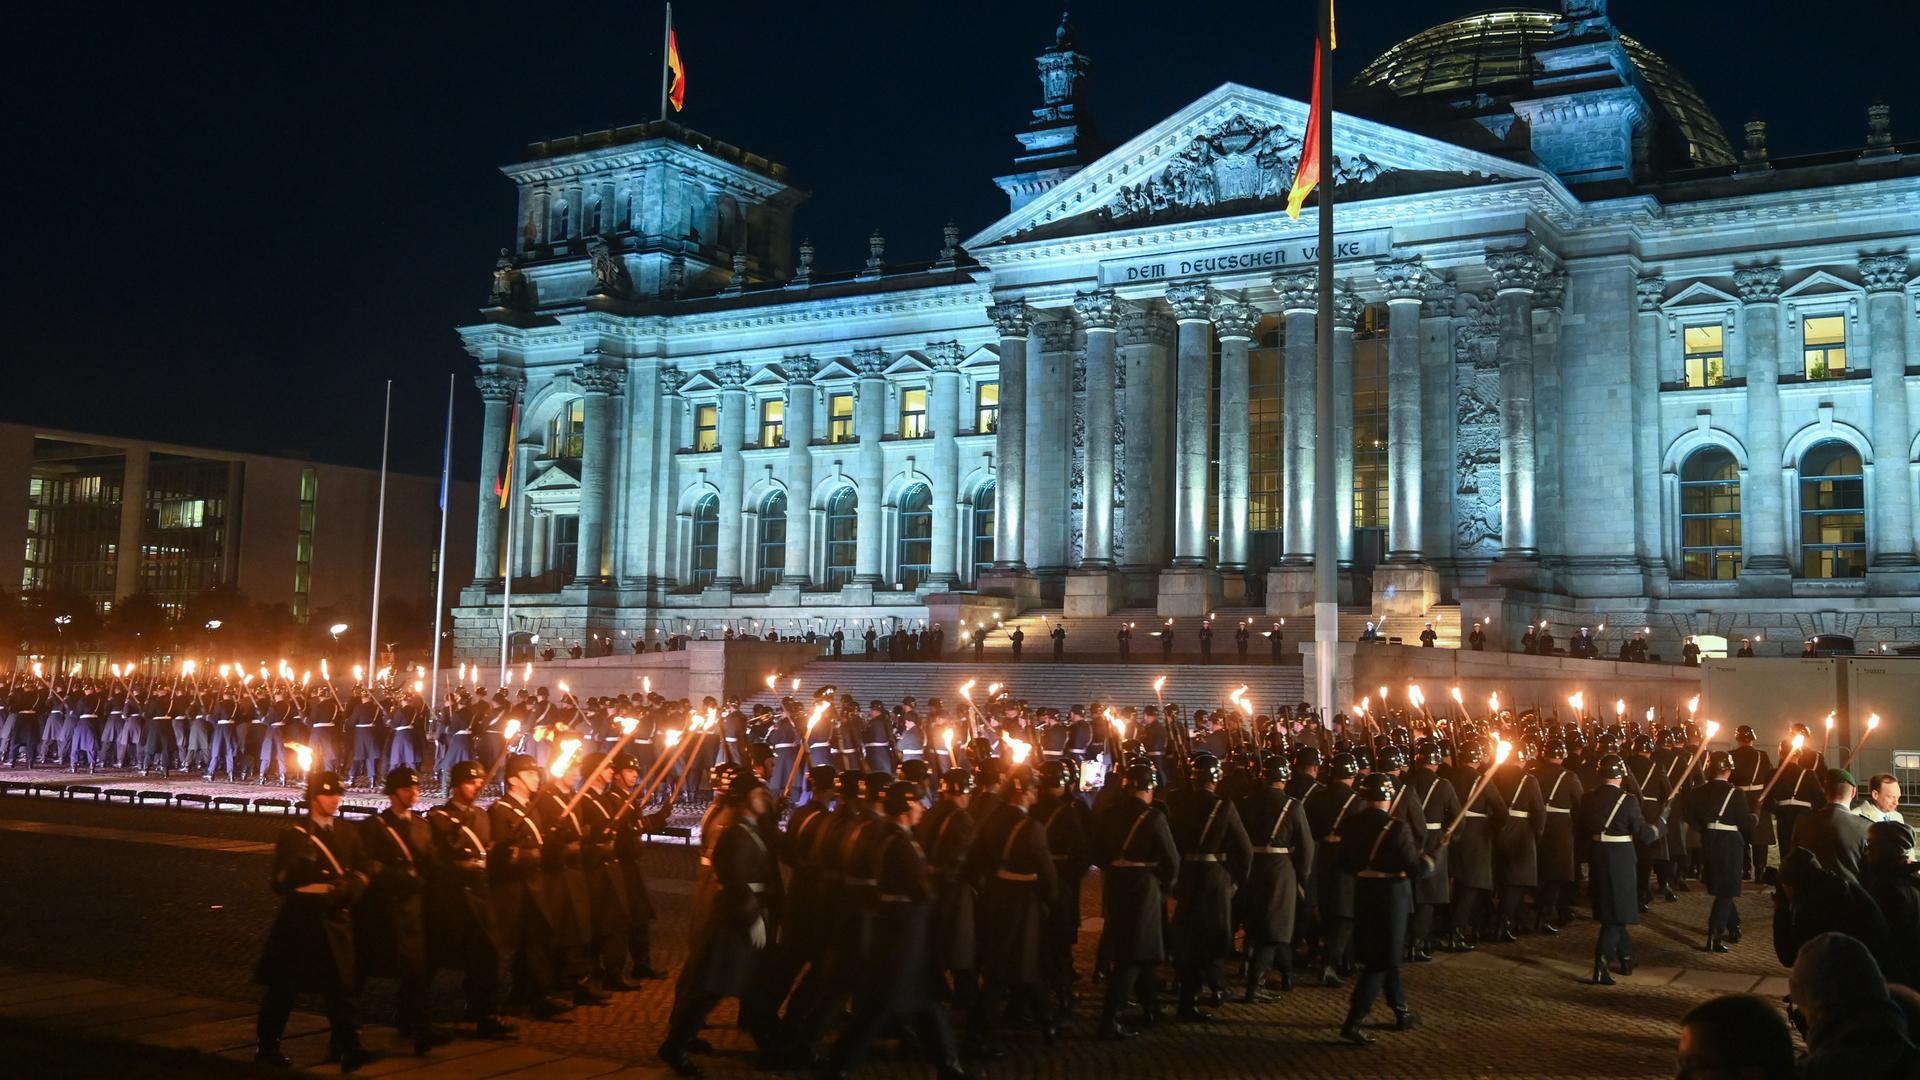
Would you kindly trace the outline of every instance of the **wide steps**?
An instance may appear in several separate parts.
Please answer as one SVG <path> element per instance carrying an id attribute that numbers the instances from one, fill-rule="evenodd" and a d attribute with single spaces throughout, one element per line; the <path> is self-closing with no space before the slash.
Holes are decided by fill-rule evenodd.
<path id="1" fill-rule="evenodd" d="M 983 663 L 865 661 L 858 659 L 813 661 L 801 675 L 807 688 L 832 683 L 843 696 L 894 704 L 911 695 L 923 706 L 932 697 L 952 705 L 960 700 L 959 688 L 969 680 L 975 681 L 974 701 L 984 701 L 988 684 L 1000 682 L 1013 697 L 1023 698 L 1035 706 L 1065 708 L 1075 704 L 1154 705 L 1153 681 L 1165 675 L 1164 700 L 1192 708 L 1222 708 L 1233 691 L 1244 684 L 1256 708 L 1263 712 L 1302 701 L 1304 686 L 1299 666 L 1136 662 L 1128 665 L 1093 663 L 1056 664 L 1028 657 L 1020 664 L 997 658 Z"/>

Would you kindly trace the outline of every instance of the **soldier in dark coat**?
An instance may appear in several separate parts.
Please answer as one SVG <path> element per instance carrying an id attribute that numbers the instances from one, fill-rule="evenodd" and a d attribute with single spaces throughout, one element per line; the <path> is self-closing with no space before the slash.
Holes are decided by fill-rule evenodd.
<path id="1" fill-rule="evenodd" d="M 1040 991 L 1043 978 L 1038 951 L 1046 912 L 1055 899 L 1057 880 L 1044 829 L 1028 815 L 1037 795 L 1035 778 L 1023 767 L 1017 767 L 1002 781 L 999 807 L 982 823 L 963 872 L 978 890 L 979 968 L 982 986 L 979 1001 L 969 1014 L 968 1042 L 975 1050 L 989 1054 L 998 1049 L 994 1041 L 999 1018 L 1010 997 L 1029 1015 L 1044 1017 L 1049 1032 L 1053 1026 Z"/>
<path id="2" fill-rule="evenodd" d="M 1778 846 L 1782 863 L 1798 844 L 1794 836 L 1794 828 L 1799 819 L 1823 801 L 1823 786 L 1818 751 L 1808 745 L 1796 754 L 1789 754 L 1783 761 L 1779 776 L 1768 795 L 1767 804 L 1776 825 Z"/>
<path id="3" fill-rule="evenodd" d="M 952 999 L 964 1008 L 971 1005 L 977 988 L 974 914 L 975 890 L 962 873 L 978 828 L 967 809 L 974 792 L 974 776 L 970 770 L 953 768 L 940 779 L 940 796 L 915 829 L 935 886 L 929 921 L 929 961 L 936 980 L 951 980 Z"/>
<path id="4" fill-rule="evenodd" d="M 1547 741 L 1543 761 L 1532 771 L 1535 782 L 1542 792 L 1545 825 L 1539 837 L 1538 857 L 1539 881 L 1536 905 L 1541 930 L 1551 934 L 1569 922 L 1576 878 L 1574 815 L 1584 796 L 1584 788 L 1578 775 L 1566 767 L 1567 745 L 1563 739 L 1554 738 Z"/>
<path id="5" fill-rule="evenodd" d="M 1641 798 L 1642 817 L 1651 820 L 1658 806 L 1665 803 L 1672 788 L 1659 762 L 1652 757 L 1656 743 L 1651 736 L 1641 735 L 1634 740 L 1633 753 L 1625 758 L 1626 773 L 1625 786 Z M 1667 842 L 1664 832 L 1657 841 L 1638 848 L 1637 868 L 1640 910 L 1644 911 L 1653 898 L 1653 886 L 1657 882 L 1663 899 L 1671 903 L 1677 899 L 1672 884 L 1672 863 L 1668 856 Z"/>
<path id="6" fill-rule="evenodd" d="M 1465 805 L 1479 777 L 1479 768 L 1485 761 L 1485 747 L 1477 741 L 1470 741 L 1457 748 L 1457 766 L 1446 775 L 1464 805 L 1459 827 L 1450 835 L 1449 865 L 1454 878 L 1452 915 L 1456 948 L 1480 940 L 1495 884 L 1494 867 L 1494 843 L 1505 815 L 1505 804 L 1498 787 L 1488 782 L 1470 805 Z"/>
<path id="7" fill-rule="evenodd" d="M 582 833 L 581 862 L 589 900 L 591 936 L 587 944 L 587 962 L 600 991 L 612 992 L 639 988 L 624 976 L 629 962 L 631 908 L 626 875 L 616 854 L 619 827 L 613 816 L 614 810 L 605 800 L 615 763 L 596 751 L 583 756 L 581 790 L 573 812 Z"/>
<path id="8" fill-rule="evenodd" d="M 402 766 L 389 771 L 382 787 L 391 805 L 359 824 L 360 844 L 366 857 L 370 883 L 356 910 L 356 940 L 364 974 L 396 977 L 399 983 L 395 999 L 395 1029 L 412 1038 L 416 1052 L 422 1054 L 447 1040 L 429 1024 L 427 1001 L 430 974 L 424 920 L 424 896 L 433 854 L 430 829 L 422 817 L 412 811 L 419 794 L 419 775 L 413 768 Z"/>
<path id="9" fill-rule="evenodd" d="M 542 865 L 546 836 L 534 818 L 532 802 L 541 782 L 542 772 L 531 756 L 514 753 L 505 760 L 505 794 L 488 808 L 491 844 L 487 862 L 493 889 L 493 907 L 501 950 L 511 958 L 514 998 L 529 1002 L 535 1016 L 543 1019 L 571 1009 L 573 1003 L 553 999 L 553 920 Z"/>
<path id="10" fill-rule="evenodd" d="M 1444 829 L 1459 813 L 1461 796 L 1439 771 L 1445 760 L 1445 750 L 1439 743 L 1429 740 L 1415 749 L 1415 767 L 1409 771 L 1409 782 L 1420 803 L 1426 823 L 1423 851 L 1435 861 L 1435 871 L 1415 881 L 1413 888 L 1414 911 L 1411 932 L 1412 960 L 1429 962 L 1433 957 L 1435 913 L 1450 904 L 1451 893 L 1448 863 L 1450 844 L 1442 840 Z M 1471 948 L 1456 928 L 1452 936 L 1455 948 Z"/>
<path id="11" fill-rule="evenodd" d="M 345 789 L 337 775 L 323 771 L 314 773 L 308 783 L 309 814 L 280 832 L 275 845 L 272 887 L 283 899 L 268 934 L 254 979 L 266 988 L 257 1019 L 257 1062 L 286 1068 L 291 1064 L 279 1047 L 296 998 L 303 991 L 323 994 L 331 1031 L 330 1046 L 345 1071 L 354 1071 L 373 1057 L 360 1044 L 356 1011 L 357 970 L 352 907 L 369 883 L 356 830 L 338 823 L 337 814 Z"/>
<path id="12" fill-rule="evenodd" d="M 1339 986 L 1341 974 L 1351 966 L 1352 910 L 1353 881 L 1337 867 L 1338 850 L 1343 838 L 1340 829 L 1346 818 L 1361 802 L 1350 784 L 1358 774 L 1357 763 L 1351 754 L 1341 751 L 1328 762 L 1325 784 L 1302 799 L 1317 846 L 1312 878 L 1316 897 L 1316 911 L 1322 934 L 1322 984 L 1329 986 Z"/>
<path id="13" fill-rule="evenodd" d="M 1755 814 L 1731 780 L 1735 764 L 1730 754 L 1717 751 L 1710 756 L 1706 768 L 1707 781 L 1687 792 L 1684 805 L 1687 820 L 1702 834 L 1703 880 L 1713 900 L 1707 931 L 1707 951 L 1728 952 L 1727 941 L 1739 939 L 1739 918 L 1736 902 L 1742 891 L 1741 874 L 1748 837 L 1755 825 Z"/>
<path id="14" fill-rule="evenodd" d="M 1219 759 L 1203 752 L 1194 754 L 1189 764 L 1190 788 L 1169 798 L 1170 827 L 1182 854 L 1182 869 L 1176 888 L 1176 907 L 1171 925 L 1173 956 L 1179 979 L 1179 1019 L 1206 1021 L 1211 1015 L 1198 1010 L 1198 998 L 1203 983 L 1221 983 L 1220 969 L 1234 949 L 1233 894 L 1246 880 L 1251 861 L 1251 844 L 1235 807 L 1215 792 L 1224 775 Z"/>
<path id="15" fill-rule="evenodd" d="M 604 1004 L 607 998 L 587 984 L 592 965 L 589 951 L 594 941 L 591 894 L 586 866 L 586 827 L 578 808 L 570 808 L 572 797 L 571 775 L 578 767 L 577 756 L 560 776 L 549 775 L 533 801 L 534 818 L 544 836 L 541 865 L 552 922 L 556 983 L 563 994 L 570 994 L 575 1004 Z"/>
<path id="16" fill-rule="evenodd" d="M 1499 903 L 1495 940 L 1503 942 L 1515 942 L 1518 919 L 1525 897 L 1539 885 L 1538 846 L 1546 825 L 1545 802 L 1537 783 L 1524 769 L 1536 751 L 1530 741 L 1521 743 L 1518 752 L 1520 760 L 1499 766 L 1488 786 L 1507 807 L 1495 839 Z"/>
<path id="17" fill-rule="evenodd" d="M 1621 787 L 1627 776 L 1626 764 L 1617 754 L 1607 754 L 1597 765 L 1600 786 L 1585 796 L 1578 818 L 1578 828 L 1592 838 L 1591 860 L 1592 870 L 1591 890 L 1594 919 L 1602 925 L 1596 940 L 1593 982 L 1600 985 L 1614 985 L 1608 962 L 1618 960 L 1620 974 L 1631 974 L 1633 963 L 1627 927 L 1639 923 L 1640 906 L 1636 878 L 1636 847 L 1653 843 L 1661 837 L 1661 810 L 1651 822 L 1643 815 L 1641 801 L 1634 792 Z"/>
<path id="18" fill-rule="evenodd" d="M 1239 897 L 1241 922 L 1248 954 L 1243 1002 L 1271 1001 L 1263 984 L 1269 968 L 1278 967 L 1282 989 L 1291 990 L 1294 984 L 1292 943 L 1297 905 L 1307 869 L 1314 863 L 1315 843 L 1302 804 L 1285 793 L 1292 769 L 1283 756 L 1269 750 L 1259 766 L 1260 787 L 1248 793 L 1237 805 L 1253 848 L 1247 882 Z"/>
<path id="19" fill-rule="evenodd" d="M 1412 904 L 1412 882 L 1432 870 L 1432 860 L 1422 852 L 1422 837 L 1389 812 L 1398 787 L 1386 774 L 1372 773 L 1362 779 L 1357 789 L 1365 805 L 1344 824 L 1339 857 L 1340 870 L 1355 876 L 1356 959 L 1363 972 L 1353 988 L 1341 1034 L 1348 1042 L 1366 1046 L 1374 1039 L 1360 1027 L 1383 989 L 1395 1016 L 1394 1030 L 1411 1030 L 1420 1018 L 1410 1011 L 1400 974 Z"/>
<path id="20" fill-rule="evenodd" d="M 491 846 L 489 817 L 473 804 L 487 775 L 477 761 L 461 761 L 450 769 L 449 801 L 425 815 L 431 834 L 434 854 L 428 862 L 427 920 L 429 956 L 434 966 L 462 970 L 466 1010 L 483 1038 L 505 1038 L 514 1030 L 497 1017 L 500 949 L 487 873 L 487 855 Z"/>
<path id="21" fill-rule="evenodd" d="M 1057 879 L 1057 896 L 1048 913 L 1042 936 L 1042 961 L 1054 1006 L 1062 1018 L 1069 1012 L 1074 979 L 1073 952 L 1079 933 L 1081 917 L 1081 884 L 1092 862 L 1091 817 L 1087 803 L 1078 796 L 1078 760 L 1065 758 L 1044 763 L 1040 776 L 1040 795 L 1032 814 L 1044 828 Z"/>
<path id="22" fill-rule="evenodd" d="M 732 774 L 730 796 L 737 802 L 724 831 L 713 847 L 711 872 L 693 897 L 688 956 L 678 978 L 666 1036 L 657 1053 L 661 1060 L 682 1076 L 697 1076 L 700 1072 L 688 1053 L 712 1009 L 725 997 L 742 998 L 741 1025 L 764 1051 L 772 1045 L 776 1018 L 761 1010 L 745 1008 L 759 997 L 751 992 L 757 984 L 776 913 L 769 911 L 765 898 L 779 874 L 777 861 L 766 843 L 759 819 L 773 811 L 773 796 L 753 773 L 743 770 Z"/>
<path id="23" fill-rule="evenodd" d="M 626 947 L 631 976 L 636 979 L 650 980 L 664 978 L 666 974 L 651 965 L 651 926 L 658 914 L 652 902 L 643 863 L 647 835 L 665 826 L 670 810 L 664 807 L 650 813 L 643 811 L 637 802 L 646 796 L 637 790 L 644 767 L 636 756 L 623 753 L 616 756 L 613 771 L 613 782 L 601 796 L 601 803 L 613 817 L 614 856 L 623 878 L 627 902 Z"/>
<path id="24" fill-rule="evenodd" d="M 897 782 L 887 787 L 882 806 L 885 824 L 872 834 L 863 853 L 864 872 L 876 882 L 873 898 L 872 946 L 853 997 L 851 1019 L 829 1056 L 828 1075 L 845 1076 L 863 1061 L 871 1044 L 894 1019 L 916 1019 L 920 1045 L 943 1080 L 964 1078 L 950 1020 L 936 993 L 928 940 L 929 921 L 934 888 L 924 853 L 912 831 L 923 815 L 924 790 L 916 783 Z"/>
<path id="25" fill-rule="evenodd" d="M 1104 926 L 1099 950 L 1112 966 L 1096 1038 L 1103 1040 L 1125 1039 L 1136 1033 L 1120 1020 L 1120 1011 L 1131 994 L 1143 1004 L 1143 1024 L 1150 1025 L 1158 1019 L 1155 970 L 1166 958 L 1164 943 L 1165 896 L 1173 889 L 1182 863 L 1164 813 L 1152 801 L 1159 779 L 1151 764 L 1128 765 L 1122 783 L 1127 795 L 1108 804 L 1094 823 L 1095 856 L 1102 870 Z"/>
<path id="26" fill-rule="evenodd" d="M 1766 869 L 1769 849 L 1775 840 L 1771 812 L 1761 804 L 1760 797 L 1773 773 L 1773 765 L 1768 755 L 1754 746 L 1755 734 L 1751 726 L 1742 724 L 1736 728 L 1736 747 L 1731 753 L 1734 769 L 1730 780 L 1755 813 L 1755 826 L 1748 835 L 1748 849 L 1744 857 L 1743 877 L 1757 881 Z"/>

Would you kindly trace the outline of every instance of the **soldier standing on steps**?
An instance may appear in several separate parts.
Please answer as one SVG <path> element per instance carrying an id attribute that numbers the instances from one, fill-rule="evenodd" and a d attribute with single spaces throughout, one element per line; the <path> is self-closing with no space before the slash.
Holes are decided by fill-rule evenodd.
<path id="1" fill-rule="evenodd" d="M 1116 634 L 1118 646 L 1119 662 L 1124 665 L 1129 662 L 1131 638 L 1132 637 L 1131 624 L 1122 624 Z"/>
<path id="2" fill-rule="evenodd" d="M 1271 662 L 1276 665 L 1282 664 L 1283 658 L 1284 638 L 1283 623 L 1275 622 L 1267 635 L 1269 639 L 1270 647 Z"/>
<path id="3" fill-rule="evenodd" d="M 1242 664 L 1247 663 L 1250 641 L 1250 630 L 1247 622 L 1243 620 L 1235 629 L 1235 642 L 1238 662 Z"/>
<path id="4" fill-rule="evenodd" d="M 1054 624 L 1050 634 L 1053 644 L 1053 659 L 1055 663 L 1063 662 L 1067 633 L 1064 627 L 1064 623 Z"/>
<path id="5" fill-rule="evenodd" d="M 1198 635 L 1201 654 L 1203 664 L 1210 663 L 1213 632 L 1210 619 L 1202 622 Z"/>
<path id="6" fill-rule="evenodd" d="M 1025 634 L 1022 629 L 1016 626 L 1010 635 L 1013 660 L 1016 664 L 1020 662 Z"/>

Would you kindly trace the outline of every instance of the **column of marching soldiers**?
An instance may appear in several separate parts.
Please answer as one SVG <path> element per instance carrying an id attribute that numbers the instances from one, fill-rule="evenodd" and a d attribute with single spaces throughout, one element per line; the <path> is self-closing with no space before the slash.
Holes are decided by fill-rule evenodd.
<path id="1" fill-rule="evenodd" d="M 205 690 L 214 724 L 251 708 L 262 733 L 259 779 L 288 776 L 284 750 L 300 735 L 307 811 L 278 838 L 272 882 L 284 899 L 261 961 L 260 1060 L 283 1063 L 279 1040 L 298 992 L 325 996 L 333 1052 L 349 1070 L 368 1059 L 357 1037 L 356 991 L 368 974 L 398 977 L 395 1024 L 422 1053 L 446 1038 L 427 1017 L 427 986 L 435 968 L 462 970 L 467 1015 L 483 1038 L 509 1038 L 498 973 L 510 970 L 513 1005 L 545 1019 L 654 979 L 645 844 L 679 810 L 704 806 L 689 941 L 660 1058 L 691 1076 L 709 1012 L 732 996 L 763 1068 L 851 1071 L 879 1038 L 902 1033 L 945 1075 L 961 1076 L 963 1059 L 1002 1057 L 1008 1024 L 1053 1041 L 1068 1029 L 1084 983 L 1074 961 L 1088 876 L 1095 867 L 1104 919 L 1096 952 L 1093 1037 L 1123 1040 L 1164 1022 L 1207 1023 L 1222 1003 L 1266 1004 L 1298 986 L 1352 986 L 1341 1038 L 1372 1043 L 1364 1022 L 1383 993 L 1397 1031 L 1417 1025 L 1399 976 L 1403 965 L 1565 929 L 1582 884 L 1597 926 L 1592 981 L 1605 986 L 1634 966 L 1628 930 L 1652 902 L 1703 881 L 1714 899 L 1703 948 L 1724 952 L 1742 936 L 1733 898 L 1764 871 L 1769 845 L 1817 802 L 1826 764 L 1801 724 L 1776 767 L 1743 724 L 1734 751 L 1705 754 L 1698 727 L 1496 712 L 1479 719 L 1392 711 L 1319 725 L 1306 705 L 1270 717 L 1152 705 L 1038 708 L 995 692 L 962 708 L 840 701 L 831 687 L 751 708 L 642 695 L 577 702 L 568 692 L 456 690 L 432 717 L 406 688 L 355 688 L 346 705 L 284 687 L 261 710 L 242 687 Z M 184 695 L 161 681 L 122 688 L 43 679 L 39 696 L 16 678 L 9 726 L 65 711 L 80 726 L 117 711 L 123 728 L 168 731 Z M 388 808 L 359 822 L 337 818 L 347 788 L 335 766 L 370 782 L 399 741 L 391 717 L 406 717 L 437 764 L 447 802 L 421 813 L 419 759 L 383 766 Z"/>

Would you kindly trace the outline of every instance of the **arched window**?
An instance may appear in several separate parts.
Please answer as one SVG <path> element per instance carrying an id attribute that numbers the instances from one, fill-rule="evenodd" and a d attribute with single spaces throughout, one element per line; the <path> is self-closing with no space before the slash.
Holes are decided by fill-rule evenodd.
<path id="1" fill-rule="evenodd" d="M 932 523 L 930 490 L 925 484 L 916 484 L 901 497 L 898 507 L 898 533 L 897 552 L 898 580 L 907 589 L 916 589 L 930 575 Z"/>
<path id="2" fill-rule="evenodd" d="M 1831 439 L 1809 448 L 1800 464 L 1800 531 L 1803 578 L 1838 579 L 1863 577 L 1866 569 L 1865 490 L 1861 457 L 1849 444 Z"/>
<path id="3" fill-rule="evenodd" d="M 555 415 L 549 425 L 547 456 L 556 459 L 578 460 L 583 456 L 585 423 L 584 418 L 584 398 L 575 398 L 566 403 Z"/>
<path id="4" fill-rule="evenodd" d="M 570 231 L 570 204 L 563 198 L 556 202 L 552 219 L 553 223 L 549 238 L 549 243 L 559 243 L 564 241 L 568 238 Z"/>
<path id="5" fill-rule="evenodd" d="M 701 588 L 712 585 L 716 577 L 718 542 L 719 499 L 710 493 L 698 502 L 693 512 L 690 565 L 692 584 Z"/>
<path id="6" fill-rule="evenodd" d="M 759 559 L 756 579 L 759 589 L 765 590 L 781 583 L 783 577 L 787 531 L 787 499 L 783 492 L 775 492 L 764 502 L 760 516 Z"/>
<path id="7" fill-rule="evenodd" d="M 602 203 L 600 197 L 596 196 L 588 201 L 583 218 L 583 235 L 597 235 L 603 232 L 602 221 Z"/>
<path id="8" fill-rule="evenodd" d="M 831 496 L 827 504 L 825 543 L 826 585 L 837 590 L 851 583 L 855 571 L 858 538 L 857 495 L 853 487 L 843 487 Z"/>
<path id="9" fill-rule="evenodd" d="M 996 484 L 988 483 L 976 493 L 973 502 L 970 549 L 976 580 L 979 574 L 991 567 L 995 557 L 995 514 Z"/>
<path id="10" fill-rule="evenodd" d="M 1690 580 L 1732 580 L 1738 577 L 1742 560 L 1741 519 L 1741 492 L 1738 461 L 1725 447 L 1709 447 L 1694 450 L 1683 462 L 1680 475 L 1680 525 L 1681 577 Z"/>

